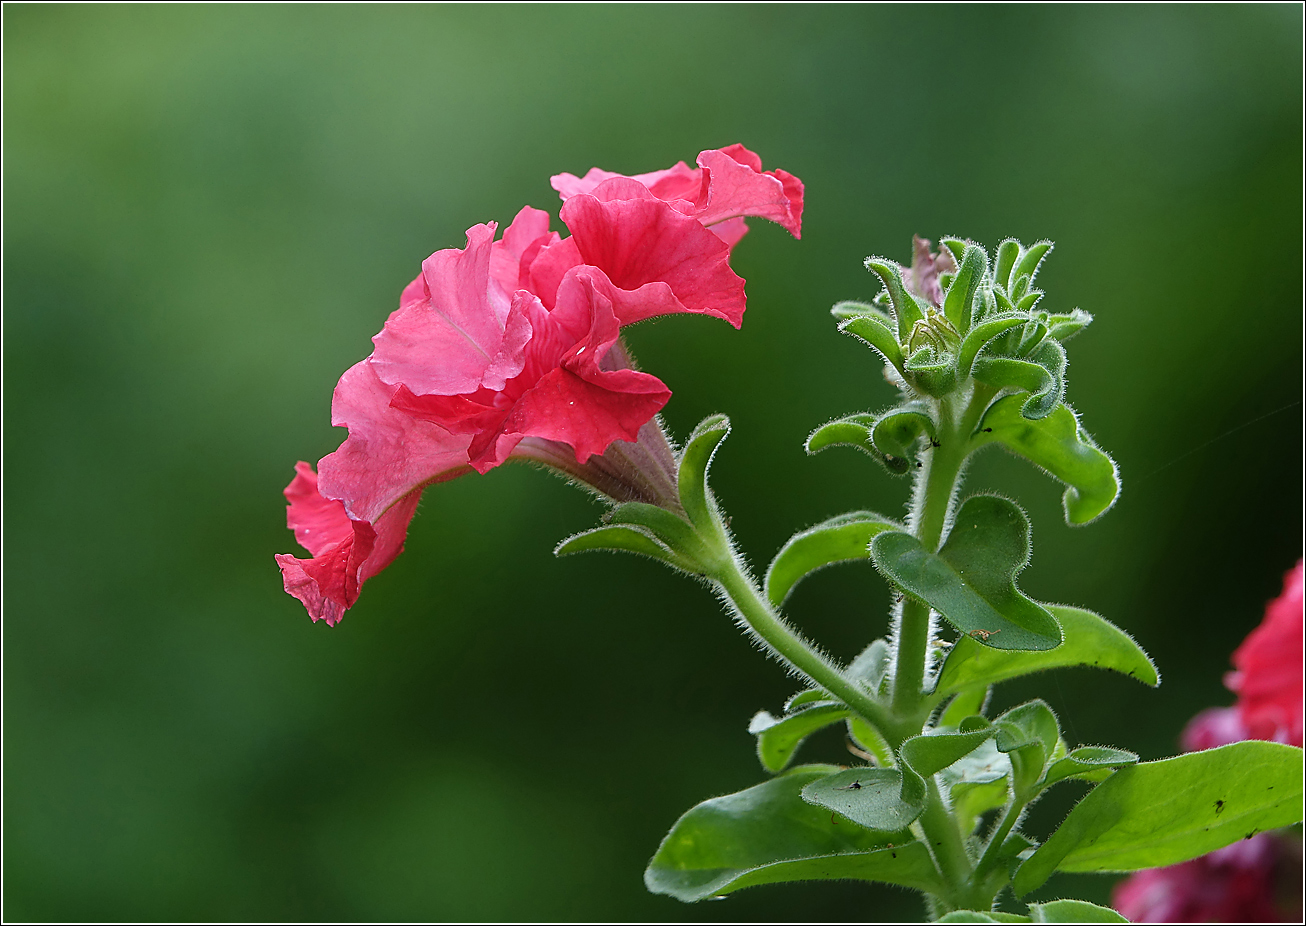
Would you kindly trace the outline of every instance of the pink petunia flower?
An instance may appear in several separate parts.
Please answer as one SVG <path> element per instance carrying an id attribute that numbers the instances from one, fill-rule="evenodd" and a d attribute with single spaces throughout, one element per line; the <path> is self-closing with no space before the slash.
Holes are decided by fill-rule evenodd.
<path id="1" fill-rule="evenodd" d="M 1286 576 L 1282 593 L 1268 605 L 1264 620 L 1235 651 L 1231 658 L 1237 670 L 1225 676 L 1225 685 L 1239 695 L 1237 705 L 1240 717 L 1249 732 L 1248 738 L 1284 742 L 1301 747 L 1303 743 L 1303 562 L 1299 562 Z"/>
<path id="2" fill-rule="evenodd" d="M 1286 922 L 1300 920 L 1300 842 L 1293 859 L 1293 845 L 1268 832 L 1178 865 L 1139 872 L 1115 885 L 1112 905 L 1128 919 L 1139 922 Z M 1301 561 L 1286 574 L 1283 593 L 1268 604 L 1263 622 L 1249 634 L 1231 657 L 1237 670 L 1226 675 L 1225 684 L 1240 696 L 1234 707 L 1204 709 L 1187 724 L 1180 739 L 1185 751 L 1198 751 L 1248 739 L 1261 739 L 1302 745 L 1303 700 L 1303 565 Z M 1298 887 L 1283 893 L 1287 903 L 1276 902 L 1275 889 L 1295 870 Z"/>
<path id="3" fill-rule="evenodd" d="M 303 463 L 287 491 L 289 524 L 314 558 L 278 557 L 287 591 L 302 600 L 312 617 L 334 624 L 355 601 L 363 583 L 397 556 L 422 489 L 473 470 L 483 473 L 513 458 L 544 465 L 616 501 L 640 500 L 679 511 L 674 455 L 656 417 L 671 395 L 660 379 L 636 370 L 619 338 L 620 326 L 667 313 L 702 313 L 740 325 L 745 307 L 744 282 L 729 266 L 730 249 L 746 231 L 742 216 L 765 217 L 800 235 L 803 183 L 785 171 L 762 171 L 760 158 L 740 145 L 700 153 L 697 170 L 684 166 L 633 178 L 592 170 L 584 179 L 561 175 L 553 180 L 565 199 L 560 214 L 571 236 L 551 232 L 548 213 L 525 206 L 497 241 L 494 222 L 469 228 L 466 247 L 432 253 L 375 340 L 374 352 L 343 375 L 333 396 L 332 423 L 350 429 L 343 446 L 320 461 L 318 475 Z"/>
<path id="4" fill-rule="evenodd" d="M 1280 904 L 1276 895 L 1276 882 L 1296 864 L 1289 847 L 1270 833 L 1264 833 L 1178 865 L 1139 872 L 1117 885 L 1111 901 L 1116 910 L 1132 922 L 1153 923 L 1179 922 L 1188 923 L 1217 922 L 1289 922 L 1300 919 L 1289 897 L 1287 904 Z"/>

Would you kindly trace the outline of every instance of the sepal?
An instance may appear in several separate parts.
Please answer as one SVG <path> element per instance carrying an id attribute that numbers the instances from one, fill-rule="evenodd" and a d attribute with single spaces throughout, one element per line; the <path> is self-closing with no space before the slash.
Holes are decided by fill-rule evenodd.
<path id="1" fill-rule="evenodd" d="M 681 502 L 692 524 L 700 530 L 713 530 L 719 524 L 714 501 L 707 486 L 707 474 L 716 451 L 730 431 L 729 418 L 721 413 L 704 418 L 692 432 L 680 456 L 678 470 L 678 484 Z"/>
<path id="2" fill-rule="evenodd" d="M 575 534 L 558 544 L 553 553 L 558 556 L 590 551 L 629 552 L 653 558 L 684 572 L 696 574 L 700 571 L 695 564 L 674 552 L 649 532 L 636 526 L 603 526 Z"/>

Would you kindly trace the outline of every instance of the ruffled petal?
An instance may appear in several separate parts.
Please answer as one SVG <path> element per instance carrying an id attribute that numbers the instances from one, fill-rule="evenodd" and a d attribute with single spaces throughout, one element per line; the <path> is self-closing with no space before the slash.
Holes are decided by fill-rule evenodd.
<path id="1" fill-rule="evenodd" d="M 645 193 L 639 198 L 631 180 L 608 180 L 593 194 L 580 194 L 569 199 L 560 210 L 584 263 L 601 269 L 610 282 L 625 293 L 612 301 L 617 320 L 624 325 L 662 314 L 681 312 L 701 313 L 724 319 L 739 328 L 745 307 L 744 281 L 729 267 L 729 246 L 698 222 Z M 613 188 L 631 194 L 632 198 L 602 200 Z"/>
<path id="2" fill-rule="evenodd" d="M 568 275 L 559 290 L 557 316 L 584 310 L 590 317 L 589 331 L 519 398 L 502 425 L 505 432 L 564 442 L 572 447 L 579 463 L 585 463 L 593 455 L 602 454 L 615 440 L 636 441 L 640 428 L 657 414 L 670 398 L 670 390 L 656 377 L 631 369 L 603 370 L 600 364 L 619 339 L 619 327 L 611 301 L 603 290 L 611 286 L 606 279 L 583 268 Z"/>
<path id="3" fill-rule="evenodd" d="M 803 185 L 799 179 L 783 171 L 762 172 L 760 157 L 740 145 L 733 145 L 723 149 L 702 151 L 696 161 L 709 175 L 707 201 L 695 215 L 704 225 L 711 225 L 734 217 L 755 216 L 776 222 L 796 237 L 801 237 L 801 216 L 803 205 Z"/>
<path id="4" fill-rule="evenodd" d="M 458 394 L 472 392 L 483 385 L 501 389 L 503 379 L 516 374 L 512 369 L 513 357 L 501 355 L 509 312 L 509 299 L 490 283 L 490 259 L 496 226 L 493 222 L 468 229 L 466 249 L 447 249 L 435 252 L 423 262 L 424 292 L 415 282 L 406 289 L 399 309 L 389 317 L 382 331 L 373 339 L 376 347 L 371 360 L 381 381 L 394 385 L 402 382 L 418 394 Z"/>
<path id="5" fill-rule="evenodd" d="M 508 298 L 525 283 L 523 263 L 528 270 L 530 261 L 542 246 L 558 239 L 557 234 L 549 231 L 550 218 L 549 213 L 526 205 L 519 212 L 505 231 L 501 239 L 492 244 L 490 263 L 490 277 L 504 297 Z"/>
<path id="6" fill-rule="evenodd" d="M 302 543 L 311 542 L 312 559 L 300 559 L 288 554 L 279 554 L 275 558 L 282 572 L 285 591 L 301 601 L 313 621 L 324 620 L 333 627 L 357 600 L 364 582 L 388 566 L 402 550 L 408 525 L 415 511 L 421 489 L 415 490 L 387 510 L 376 523 L 350 519 L 340 501 L 323 497 L 317 490 L 317 477 L 307 463 L 301 463 L 296 466 L 297 474 L 285 493 L 289 501 L 288 522 Z"/>
<path id="7" fill-rule="evenodd" d="M 468 473 L 469 435 L 455 434 L 431 422 L 419 420 L 390 407 L 390 400 L 398 388 L 381 382 L 369 360 L 363 360 L 346 372 L 335 389 L 332 407 L 332 424 L 349 428 L 349 436 L 338 450 L 324 458 L 319 464 L 321 492 L 328 498 L 341 500 L 352 518 L 370 522 L 376 521 L 387 509 L 416 488 Z"/>

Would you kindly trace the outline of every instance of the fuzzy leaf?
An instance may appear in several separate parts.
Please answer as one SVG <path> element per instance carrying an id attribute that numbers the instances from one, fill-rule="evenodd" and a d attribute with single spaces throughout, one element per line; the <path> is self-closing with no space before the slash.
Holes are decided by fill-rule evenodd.
<path id="1" fill-rule="evenodd" d="M 959 924 L 990 924 L 1004 922 L 1010 922 L 1010 920 L 998 919 L 991 913 L 987 913 L 971 910 L 956 910 L 948 913 L 935 920 L 936 923 Z M 1028 917 L 1023 917 L 1014 922 L 1029 922 Z"/>
<path id="2" fill-rule="evenodd" d="M 902 280 L 900 267 L 894 262 L 882 258 L 870 257 L 865 262 L 866 267 L 881 278 L 893 308 L 897 325 L 897 339 L 901 344 L 906 342 L 915 323 L 923 319 L 924 314 L 919 304 L 907 290 Z"/>
<path id="3" fill-rule="evenodd" d="M 870 316 L 880 321 L 892 330 L 895 325 L 893 317 L 874 304 L 858 301 L 846 300 L 835 304 L 830 310 L 832 315 L 840 322 L 859 316 Z"/>
<path id="4" fill-rule="evenodd" d="M 1159 684 L 1159 676 L 1152 661 L 1130 636 L 1105 619 L 1087 610 L 1057 605 L 1046 605 L 1063 630 L 1063 643 L 1056 648 L 1040 652 L 1010 653 L 996 652 L 968 637 L 960 638 L 950 651 L 940 672 L 932 698 L 936 702 L 955 692 L 980 689 L 997 682 L 1048 669 L 1075 666 L 1086 666 L 1114 670 L 1154 687 Z"/>
<path id="5" fill-rule="evenodd" d="M 985 729 L 963 733 L 943 733 L 913 737 L 904 742 L 899 752 L 901 761 L 898 768 L 854 768 L 811 782 L 801 792 L 803 800 L 828 808 L 863 826 L 880 831 L 898 830 L 909 826 L 923 811 L 927 788 L 926 779 L 951 765 L 975 749 L 997 731 L 986 725 Z"/>
<path id="6" fill-rule="evenodd" d="M 1139 757 L 1134 753 L 1114 748 L 1094 746 L 1084 746 L 1076 749 L 1057 761 L 1049 768 L 1042 784 L 1045 788 L 1062 780 L 1107 769 L 1121 768 L 1138 763 Z"/>
<path id="7" fill-rule="evenodd" d="M 787 881 L 846 879 L 878 881 L 936 893 L 943 889 L 927 849 L 908 833 L 876 833 L 832 819 L 830 812 L 802 801 L 799 794 L 803 786 L 837 771 L 834 766 L 803 766 L 745 791 L 705 801 L 684 814 L 666 836 L 644 874 L 648 890 L 688 902 L 726 894 L 748 886 Z"/>
<path id="8" fill-rule="evenodd" d="M 1029 523 L 1023 511 L 1013 502 L 996 496 L 980 495 L 966 500 L 958 510 L 952 531 L 938 554 L 927 551 L 913 535 L 896 531 L 880 533 L 872 542 L 871 551 L 875 564 L 893 583 L 932 607 L 963 632 L 978 637 L 985 646 L 1005 650 L 1051 650 L 1063 642 L 1057 622 L 1048 611 L 1018 591 L 1013 578 L 1027 564 L 1029 553 Z"/>
<path id="9" fill-rule="evenodd" d="M 792 759 L 798 747 L 807 736 L 816 731 L 844 720 L 849 712 L 845 705 L 824 703 L 812 705 L 778 719 L 765 712 L 758 712 L 749 726 L 749 732 L 757 736 L 757 754 L 764 768 L 773 773 L 782 771 Z"/>
<path id="10" fill-rule="evenodd" d="M 1088 524 L 1112 507 L 1121 486 L 1114 460 L 1098 448 L 1080 427 L 1074 412 L 1063 404 L 1041 419 L 1031 420 L 1020 411 L 1024 397 L 1018 394 L 1001 398 L 986 411 L 975 439 L 976 446 L 996 441 L 1023 457 L 1066 485 L 1063 502 L 1067 523 L 1073 525 Z"/>
<path id="11" fill-rule="evenodd" d="M 637 527 L 627 526 L 603 526 L 573 535 L 560 543 L 554 550 L 555 555 L 560 556 L 589 551 L 621 551 L 635 553 L 656 559 L 684 571 L 694 573 L 699 571 L 695 565 L 679 556 L 645 530 Z"/>
<path id="12" fill-rule="evenodd" d="M 1048 316 L 1048 337 L 1061 341 L 1065 341 L 1079 332 L 1089 325 L 1094 318 L 1091 314 L 1077 308 L 1065 314 L 1056 314 Z"/>
<path id="13" fill-rule="evenodd" d="M 609 525 L 628 525 L 638 527 L 651 534 L 664 545 L 687 560 L 693 562 L 704 552 L 703 542 L 691 524 L 666 509 L 643 502 L 628 502 L 616 506 L 607 516 Z"/>
<path id="14" fill-rule="evenodd" d="M 943 313 L 959 334 L 964 336 L 971 327 L 975 297 L 988 276 L 989 260 L 985 249 L 973 244 L 967 244 L 960 260 L 957 273 L 945 296 L 943 308 Z"/>
<path id="15" fill-rule="evenodd" d="M 984 685 L 978 685 L 963 690 L 949 702 L 939 719 L 939 726 L 949 726 L 956 727 L 964 717 L 975 715 L 981 715 L 989 697 L 990 689 Z"/>
<path id="16" fill-rule="evenodd" d="M 1025 324 L 1027 319 L 1024 315 L 1006 315 L 987 319 L 974 327 L 965 337 L 958 352 L 957 367 L 959 377 L 964 378 L 971 375 L 974 362 L 980 351 L 996 338 L 1009 331 Z"/>
<path id="17" fill-rule="evenodd" d="M 871 441 L 874 447 L 888 459 L 905 461 L 914 456 L 917 440 L 923 434 L 933 441 L 936 433 L 935 425 L 928 406 L 921 402 L 911 402 L 903 406 L 880 413 L 871 429 Z"/>
<path id="18" fill-rule="evenodd" d="M 856 337 L 871 346 L 888 362 L 902 372 L 904 367 L 902 351 L 897 339 L 888 324 L 869 314 L 861 314 L 848 319 L 839 325 L 839 330 Z"/>
<path id="19" fill-rule="evenodd" d="M 1013 388 L 1028 393 L 1021 411 L 1025 418 L 1034 419 L 1045 417 L 1057 407 L 1064 393 L 1065 352 L 1058 341 L 1046 341 L 1025 360 L 1010 357 L 981 355 L 974 362 L 971 372 L 976 380 L 998 389 Z"/>
<path id="20" fill-rule="evenodd" d="M 776 608 L 780 607 L 798 583 L 813 572 L 835 563 L 869 559 L 869 543 L 874 536 L 886 530 L 904 530 L 902 525 L 882 515 L 868 511 L 856 511 L 840 515 L 795 534 L 778 552 L 767 570 L 764 587 L 767 598 Z"/>
<path id="21" fill-rule="evenodd" d="M 1020 254 L 1021 248 L 1019 241 L 1012 239 L 1005 239 L 998 247 L 993 277 L 994 281 L 1004 289 L 1009 290 L 1011 281 L 1011 273 Z"/>
<path id="22" fill-rule="evenodd" d="M 1058 830 L 1019 868 L 1012 887 L 1021 896 L 1041 886 L 1053 872 L 1129 871 L 1175 864 L 1199 856 L 1265 830 L 1292 825 L 1302 820 L 1302 749 L 1262 741 L 1244 741 L 1221 747 L 1121 769 L 1093 790 L 1074 808 Z"/>
<path id="23" fill-rule="evenodd" d="M 851 446 L 861 450 L 878 459 L 882 459 L 882 455 L 874 447 L 870 439 L 870 430 L 877 418 L 870 413 L 857 413 L 828 422 L 814 430 L 808 437 L 805 443 L 806 453 L 813 454 L 831 446 Z"/>
<path id="24" fill-rule="evenodd" d="M 1035 923 L 1126 923 L 1130 921 L 1112 909 L 1079 900 L 1063 899 L 1041 904 L 1030 904 L 1030 920 Z"/>
<path id="25" fill-rule="evenodd" d="M 685 446 L 679 461 L 678 481 L 681 503 L 693 524 L 700 529 L 709 529 L 715 517 L 715 507 L 707 487 L 707 473 L 717 448 L 730 431 L 730 423 L 727 416 L 719 414 L 704 418 L 695 428 Z"/>

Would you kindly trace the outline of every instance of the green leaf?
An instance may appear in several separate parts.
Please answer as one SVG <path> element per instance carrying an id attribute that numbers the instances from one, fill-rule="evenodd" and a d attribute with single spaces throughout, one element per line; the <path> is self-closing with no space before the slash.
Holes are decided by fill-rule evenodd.
<path id="1" fill-rule="evenodd" d="M 848 732 L 854 743 L 873 756 L 877 764 L 884 767 L 891 767 L 896 763 L 892 748 L 879 732 L 872 726 L 860 718 L 854 715 L 849 717 L 847 721 Z"/>
<path id="2" fill-rule="evenodd" d="M 648 890 L 689 902 L 726 894 L 748 886 L 787 881 L 830 879 L 853 879 L 884 882 L 934 893 L 944 890 L 927 849 L 908 833 L 881 834 L 832 819 L 830 812 L 800 800 L 801 787 L 836 770 L 834 766 L 804 766 L 745 791 L 705 801 L 684 814 L 666 836 L 644 875 Z"/>
<path id="3" fill-rule="evenodd" d="M 982 715 L 983 709 L 989 699 L 990 690 L 988 686 L 979 685 L 964 689 L 950 701 L 940 716 L 938 726 L 943 727 L 956 727 L 963 718 L 973 715 Z"/>
<path id="4" fill-rule="evenodd" d="M 881 278 L 893 308 L 897 325 L 897 340 L 902 343 L 906 342 L 915 323 L 925 317 L 919 305 L 905 287 L 901 277 L 901 269 L 897 263 L 883 258 L 871 257 L 865 260 L 865 266 Z"/>
<path id="5" fill-rule="evenodd" d="M 973 364 L 978 354 L 985 346 L 1004 333 L 1025 324 L 1028 318 L 1023 315 L 1007 315 L 990 318 L 977 325 L 965 336 L 958 353 L 957 364 L 958 376 L 964 379 L 971 375 Z"/>
<path id="6" fill-rule="evenodd" d="M 869 543 L 874 536 L 886 530 L 904 530 L 902 525 L 882 515 L 868 511 L 855 511 L 836 516 L 792 536 L 776 555 L 767 570 L 764 586 L 766 597 L 778 609 L 798 583 L 813 572 L 835 563 L 869 559 Z"/>
<path id="7" fill-rule="evenodd" d="M 902 351 L 897 338 L 889 326 L 874 316 L 867 314 L 859 314 L 839 324 L 840 331 L 854 336 L 871 346 L 888 362 L 902 372 L 904 367 Z"/>
<path id="8" fill-rule="evenodd" d="M 858 301 L 846 300 L 835 304 L 831 309 L 831 314 L 840 322 L 859 316 L 870 316 L 879 320 L 892 330 L 895 323 L 893 317 L 882 310 L 879 306 L 869 303 Z"/>
<path id="9" fill-rule="evenodd" d="M 940 773 L 940 781 L 947 788 L 960 829 L 965 834 L 973 833 L 981 816 L 984 812 L 1004 806 L 1009 796 L 1009 778 L 1012 766 L 1008 755 L 1000 751 L 993 739 L 986 739 L 973 751 Z"/>
<path id="10" fill-rule="evenodd" d="M 1042 784 L 1043 789 L 1069 777 L 1078 777 L 1103 770 L 1124 767 L 1138 763 L 1139 757 L 1134 753 L 1114 748 L 1093 746 L 1083 746 L 1072 751 L 1065 757 L 1053 763 L 1049 768 Z"/>
<path id="11" fill-rule="evenodd" d="M 1263 831 L 1291 825 L 1302 820 L 1302 750 L 1296 747 L 1259 741 L 1245 741 L 1210 750 L 1124 768 L 1099 785 L 1074 808 L 1059 829 L 1022 865 L 1012 886 L 1022 896 L 1042 885 L 1053 872 L 1129 871 L 1177 864 Z"/>
<path id="12" fill-rule="evenodd" d="M 757 737 L 757 754 L 764 768 L 773 773 L 780 772 L 789 764 L 802 741 L 813 732 L 844 720 L 848 715 L 849 709 L 841 704 L 816 704 L 778 719 L 764 711 L 757 713 L 749 724 L 749 732 Z"/>
<path id="13" fill-rule="evenodd" d="M 953 787 L 950 793 L 953 809 L 961 832 L 966 835 L 974 833 L 979 824 L 983 813 L 1005 806 L 1008 801 L 1010 792 L 1009 783 L 1005 777 L 991 782 L 973 783 L 962 783 Z M 1005 754 L 998 752 L 994 746 L 995 753 L 1006 758 Z"/>
<path id="14" fill-rule="evenodd" d="M 952 254 L 955 261 L 959 263 L 962 259 L 968 244 L 965 240 L 953 238 L 941 238 L 940 244 L 947 247 Z"/>
<path id="15" fill-rule="evenodd" d="M 967 244 L 960 260 L 957 273 L 944 298 L 943 312 L 958 333 L 964 336 L 971 327 L 975 297 L 988 276 L 989 268 L 989 258 L 984 248 L 973 244 Z"/>
<path id="16" fill-rule="evenodd" d="M 639 502 L 626 502 L 616 506 L 606 517 L 609 524 L 635 526 L 653 535 L 663 544 L 690 562 L 696 561 L 705 551 L 702 539 L 692 525 L 682 518 L 663 508 L 651 504 Z"/>
<path id="17" fill-rule="evenodd" d="M 1016 504 L 999 496 L 979 495 L 967 499 L 958 510 L 951 533 L 937 555 L 926 550 L 913 535 L 895 531 L 881 533 L 872 540 L 871 553 L 876 566 L 896 585 L 928 604 L 964 633 L 979 637 L 985 646 L 1005 650 L 1049 650 L 1062 644 L 1061 631 L 1051 613 L 1018 591 L 1013 578 L 1027 564 L 1030 544 L 1028 519 Z"/>
<path id="18" fill-rule="evenodd" d="M 837 701 L 833 696 L 821 689 L 806 689 L 791 696 L 785 704 L 785 711 L 789 712 L 813 703 L 823 701 Z"/>
<path id="19" fill-rule="evenodd" d="M 701 530 L 713 528 L 716 516 L 715 507 L 707 487 L 707 472 L 717 448 L 730 431 L 729 417 L 718 413 L 703 419 L 695 428 L 685 446 L 679 462 L 678 481 L 681 503 L 693 525 Z"/>
<path id="20" fill-rule="evenodd" d="M 995 440 L 1068 486 L 1062 498 L 1067 523 L 1073 525 L 1087 524 L 1099 517 L 1111 507 L 1119 493 L 1120 485 L 1117 468 L 1113 460 L 1098 448 L 1081 428 L 1073 411 L 1065 405 L 1059 406 L 1043 419 L 1031 420 L 1021 412 L 1023 395 L 1011 395 L 998 400 L 986 411 L 975 440 L 976 447 Z"/>
<path id="21" fill-rule="evenodd" d="M 874 424 L 877 417 L 868 413 L 856 413 L 829 422 L 815 429 L 808 437 L 805 443 L 806 453 L 813 454 L 831 446 L 852 446 L 882 460 L 882 456 L 874 447 L 870 440 L 870 429 Z M 903 470 L 905 473 L 906 465 L 904 460 Z"/>
<path id="22" fill-rule="evenodd" d="M 1056 408 L 1064 392 L 1065 352 L 1058 341 L 1046 341 L 1025 360 L 1008 357 L 982 355 L 976 358 L 971 371 L 974 379 L 997 389 L 1014 388 L 1027 393 L 1021 413 L 1030 420 L 1047 416 Z"/>
<path id="23" fill-rule="evenodd" d="M 653 558 L 686 572 L 699 573 L 697 566 L 681 557 L 668 548 L 644 529 L 626 526 L 603 526 L 576 534 L 559 543 L 553 552 L 558 556 L 590 551 L 618 551 L 635 553 Z"/>
<path id="24" fill-rule="evenodd" d="M 933 922 L 940 923 L 998 923 L 1007 921 L 995 918 L 992 914 L 970 910 L 958 910 L 947 913 Z M 1028 922 L 1028 918 L 1023 918 L 1018 922 Z"/>
<path id="25" fill-rule="evenodd" d="M 867 828 L 883 831 L 899 830 L 909 826 L 923 811 L 927 788 L 926 779 L 953 764 L 972 751 L 996 731 L 986 725 L 984 730 L 961 733 L 941 733 L 915 736 L 904 742 L 899 751 L 900 763 L 898 768 L 853 768 L 809 783 L 801 792 L 803 800 L 828 808 Z"/>
<path id="26" fill-rule="evenodd" d="M 887 672 L 890 658 L 890 648 L 886 640 L 881 638 L 873 641 L 850 663 L 846 671 L 847 676 L 863 683 L 872 690 L 877 690 L 881 681 Z"/>
<path id="27" fill-rule="evenodd" d="M 945 353 L 942 357 L 937 356 L 932 348 L 927 346 L 921 348 L 904 362 L 905 374 L 918 391 L 936 397 L 945 395 L 953 390 L 956 384 L 956 368 L 950 355 Z"/>
<path id="28" fill-rule="evenodd" d="M 1031 283 L 1041 266 L 1043 260 L 1053 247 L 1053 242 L 1044 240 L 1036 243 L 1024 251 L 1013 272 L 1013 277 L 1028 276 Z"/>
<path id="29" fill-rule="evenodd" d="M 871 429 L 871 443 L 887 459 L 906 460 L 914 456 L 917 440 L 923 434 L 933 441 L 936 434 L 935 424 L 928 406 L 922 402 L 911 402 L 903 406 L 880 413 Z"/>
<path id="30" fill-rule="evenodd" d="M 1065 899 L 1052 901 L 1047 903 L 1030 905 L 1031 919 L 1033 923 L 1126 923 L 1130 921 L 1112 909 L 1099 906 L 1085 901 Z"/>
<path id="31" fill-rule="evenodd" d="M 1008 754 L 1012 764 L 1012 790 L 1017 799 L 1024 803 L 1037 794 L 1047 764 L 1060 740 L 1059 724 L 1051 709 L 1041 699 L 1022 704 L 1008 711 L 993 722 L 997 730 L 996 745 L 999 750 Z"/>
<path id="32" fill-rule="evenodd" d="M 1076 308 L 1071 313 L 1050 315 L 1048 319 L 1049 330 L 1047 336 L 1063 342 L 1073 336 L 1086 327 L 1092 322 L 1093 318 L 1091 314 L 1080 309 Z"/>
<path id="33" fill-rule="evenodd" d="M 1159 676 L 1151 660 L 1129 635 L 1105 619 L 1088 610 L 1049 604 L 1048 609 L 1055 617 L 1063 632 L 1063 644 L 1051 650 L 1025 653 L 1000 653 L 981 645 L 970 637 L 962 637 L 952 648 L 941 670 L 931 699 L 936 703 L 952 693 L 983 688 L 997 682 L 1048 669 L 1075 666 L 1086 666 L 1114 670 L 1155 688 L 1159 683 Z"/>
<path id="34" fill-rule="evenodd" d="M 1011 274 L 1022 249 L 1018 240 L 1009 238 L 1001 242 L 997 250 L 996 264 L 993 276 L 994 281 L 1004 289 L 1010 290 Z"/>

